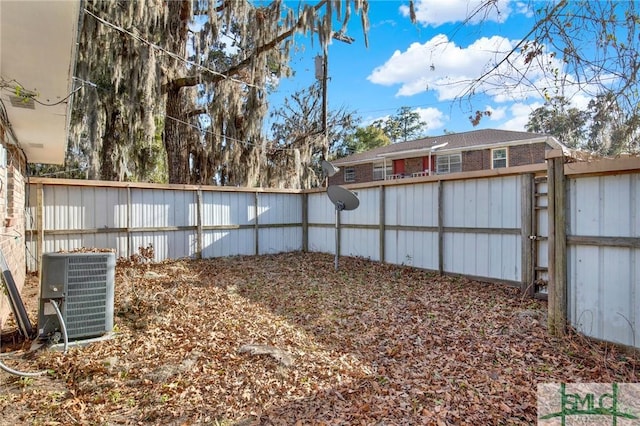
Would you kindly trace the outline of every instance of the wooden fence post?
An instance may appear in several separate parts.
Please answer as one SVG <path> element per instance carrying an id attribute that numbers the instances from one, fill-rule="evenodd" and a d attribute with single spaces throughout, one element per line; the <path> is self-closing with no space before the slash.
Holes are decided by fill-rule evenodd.
<path id="1" fill-rule="evenodd" d="M 444 194 L 443 181 L 439 179 L 438 184 L 438 270 L 440 275 L 444 275 L 444 205 L 443 207 Z"/>
<path id="2" fill-rule="evenodd" d="M 302 252 L 308 252 L 308 210 L 309 202 L 308 200 L 309 194 L 306 192 L 302 194 Z"/>
<path id="3" fill-rule="evenodd" d="M 380 184 L 379 188 L 380 192 L 379 223 L 379 248 L 380 252 L 379 254 L 381 263 L 385 263 L 385 237 L 386 229 L 385 222 L 386 224 L 385 202 L 386 204 L 385 195 L 385 186 Z"/>
<path id="4" fill-rule="evenodd" d="M 37 241 L 36 256 L 37 270 L 40 277 L 42 271 L 41 267 L 41 261 L 43 253 L 45 240 L 44 235 L 44 205 L 43 207 L 44 199 L 44 186 L 41 182 L 36 185 L 36 219 Z"/>
<path id="5" fill-rule="evenodd" d="M 534 255 L 533 251 L 534 247 L 533 241 L 531 237 L 533 234 L 533 222 L 535 218 L 534 200 L 535 194 L 534 174 L 523 174 L 521 177 L 521 279 L 521 289 L 522 293 L 532 297 L 534 296 Z"/>
<path id="6" fill-rule="evenodd" d="M 132 204 L 131 187 L 126 187 L 127 194 L 127 198 L 126 221 L 126 232 L 127 248 L 127 252 L 126 257 L 128 258 L 133 254 L 132 239 L 131 235 L 132 231 L 131 229 L 132 223 Z"/>
<path id="7" fill-rule="evenodd" d="M 254 208 L 255 222 L 254 220 L 255 236 L 255 255 L 259 255 L 260 254 L 259 249 L 259 222 L 258 218 L 259 210 L 258 201 L 259 203 L 258 194 L 257 190 L 254 194 L 254 204 L 255 204 Z"/>
<path id="8" fill-rule="evenodd" d="M 553 335 L 560 336 L 565 335 L 567 320 L 567 281 L 566 232 L 566 193 L 564 169 L 564 157 L 561 151 L 555 149 L 547 154 L 548 176 L 548 209 L 549 229 L 548 258 L 549 270 L 548 319 L 549 332 Z"/>
<path id="9" fill-rule="evenodd" d="M 196 192 L 196 208 L 197 212 L 196 247 L 196 259 L 202 259 L 203 257 L 203 214 L 203 198 L 202 191 L 199 187 Z"/>

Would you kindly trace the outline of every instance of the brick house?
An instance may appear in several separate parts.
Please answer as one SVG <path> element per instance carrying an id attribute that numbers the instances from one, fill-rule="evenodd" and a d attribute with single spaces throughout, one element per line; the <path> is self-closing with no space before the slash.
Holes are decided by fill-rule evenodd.
<path id="1" fill-rule="evenodd" d="M 554 138 L 547 135 L 523 132 L 489 129 L 450 134 L 397 143 L 341 158 L 330 162 L 341 170 L 329 179 L 329 185 L 368 182 L 378 180 L 395 179 L 491 169 L 526 165 L 545 162 L 545 151 L 564 147 Z"/>
<path id="2" fill-rule="evenodd" d="M 27 208 L 26 183 L 28 179 L 26 171 L 27 163 L 41 163 L 60 164 L 64 162 L 71 105 L 72 82 L 80 7 L 80 1 L 20 2 L 0 1 L 0 92 L 0 247 L 17 286 L 21 290 L 26 276 L 26 236 L 25 228 L 26 220 L 36 220 L 26 216 Z M 6 296 L 0 299 L 0 328 L 11 310 Z"/>

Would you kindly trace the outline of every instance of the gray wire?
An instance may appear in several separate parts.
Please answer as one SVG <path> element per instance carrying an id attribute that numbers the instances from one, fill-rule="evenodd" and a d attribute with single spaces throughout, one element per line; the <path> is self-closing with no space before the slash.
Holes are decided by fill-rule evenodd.
<path id="1" fill-rule="evenodd" d="M 68 338 L 66 326 L 61 312 L 56 301 L 52 299 L 48 300 L 52 305 L 53 306 L 59 321 L 64 341 L 64 349 L 63 353 L 66 354 L 68 349 Z"/>

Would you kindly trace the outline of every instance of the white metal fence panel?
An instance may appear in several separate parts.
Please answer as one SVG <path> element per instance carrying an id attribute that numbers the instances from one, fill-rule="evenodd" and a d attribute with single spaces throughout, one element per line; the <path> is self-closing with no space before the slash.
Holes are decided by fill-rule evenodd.
<path id="1" fill-rule="evenodd" d="M 615 247 L 601 247 L 579 245 L 568 247 L 568 267 L 569 285 L 568 316 L 571 323 L 580 332 L 588 336 L 632 346 L 640 347 L 640 299 L 639 295 L 640 285 L 640 250 Z"/>
<path id="2" fill-rule="evenodd" d="M 195 231 L 133 231 L 130 236 L 131 246 L 131 254 L 141 253 L 139 249 L 153 247 L 153 261 L 160 261 L 168 259 L 175 259 L 193 257 L 195 252 L 195 246 L 190 245 Z"/>
<path id="3" fill-rule="evenodd" d="M 301 227 L 274 227 L 274 228 L 259 229 L 259 254 L 272 254 L 276 253 L 300 251 L 302 248 L 302 231 Z"/>
<path id="4" fill-rule="evenodd" d="M 391 186 L 386 189 L 385 200 L 385 260 L 390 263 L 410 265 L 415 267 L 438 270 L 438 182 L 421 184 L 397 186 Z"/>
<path id="5" fill-rule="evenodd" d="M 251 255 L 255 254 L 255 233 L 253 229 L 238 229 L 234 230 L 203 231 L 203 250 L 202 255 L 204 258 L 233 256 L 238 255 Z"/>
<path id="6" fill-rule="evenodd" d="M 479 179 L 472 179 L 444 182 L 444 227 L 491 228 L 498 229 L 519 228 L 521 219 L 521 196 L 520 191 L 521 187 L 519 175 L 502 177 Z"/>
<path id="7" fill-rule="evenodd" d="M 443 183 L 443 213 L 444 237 L 443 268 L 445 272 L 516 282 L 521 281 L 522 273 L 521 253 L 522 249 L 522 241 L 520 232 L 521 214 L 521 176 L 507 176 L 493 178 L 452 181 Z"/>
<path id="8" fill-rule="evenodd" d="M 317 193 L 312 193 L 308 194 L 308 250 L 314 252 L 335 253 L 335 208 L 324 191 Z"/>
<path id="9" fill-rule="evenodd" d="M 236 192 L 226 191 L 222 192 L 210 191 L 205 191 L 203 194 L 203 215 L 202 219 L 204 227 L 211 226 L 242 226 L 253 225 L 253 220 L 255 217 L 255 197 L 254 193 L 244 192 Z"/>
<path id="10" fill-rule="evenodd" d="M 340 220 L 342 225 L 369 225 L 378 226 L 380 222 L 379 214 L 380 210 L 380 189 L 376 187 L 372 188 L 354 190 L 359 200 L 359 206 L 354 210 L 341 212 Z M 332 203 L 329 201 L 330 205 L 334 208 Z"/>
<path id="11" fill-rule="evenodd" d="M 309 193 L 308 196 L 308 220 L 309 224 L 333 224 L 335 221 L 335 208 L 325 192 Z"/>
<path id="12" fill-rule="evenodd" d="M 379 231 L 370 229 L 357 229 L 343 228 L 341 231 L 341 247 L 340 249 L 341 255 L 362 257 L 374 260 L 379 260 Z M 343 212 L 344 217 L 347 214 L 350 212 Z M 334 252 L 335 248 L 331 251 Z"/>
<path id="13" fill-rule="evenodd" d="M 76 250 L 84 247 L 91 248 L 114 248 L 124 254 L 127 250 L 127 233 L 114 231 L 120 228 L 125 228 L 127 219 L 127 196 L 126 189 L 120 188 L 89 187 L 53 186 L 44 186 L 42 205 L 45 232 L 49 232 L 44 239 L 43 252 L 67 251 Z M 27 230 L 32 230 L 36 229 L 37 210 L 37 193 L 32 188 L 29 192 Z M 37 270 L 38 258 L 36 237 L 32 236 L 26 241 L 27 259 L 27 269 L 32 270 Z"/>
<path id="14" fill-rule="evenodd" d="M 568 316 L 571 323 L 581 332 L 589 336 L 640 348 L 640 248 L 625 245 L 625 238 L 640 238 L 640 173 L 590 177 L 578 177 L 569 180 L 569 212 L 567 265 L 568 285 Z M 581 240 L 580 237 L 591 237 L 592 242 Z"/>
<path id="15" fill-rule="evenodd" d="M 266 254 L 297 251 L 302 249 L 302 197 L 298 194 L 276 193 L 260 193 L 258 196 L 258 223 L 261 225 L 268 225 L 269 227 L 259 229 L 258 238 L 258 250 L 260 254 Z"/>
<path id="16" fill-rule="evenodd" d="M 574 235 L 583 235 L 616 237 L 621 236 L 640 237 L 640 198 L 637 193 L 640 189 L 640 174 L 623 174 L 612 176 L 590 177 L 582 177 L 569 180 L 570 194 L 571 216 L 569 234 Z"/>
<path id="17" fill-rule="evenodd" d="M 454 232 L 444 234 L 444 268 L 445 272 L 506 281 L 517 282 L 521 280 L 521 240 L 519 235 L 512 235 L 480 233 L 462 233 Z"/>
<path id="18" fill-rule="evenodd" d="M 153 244 L 154 252 L 154 261 L 159 261 L 164 259 L 190 257 L 194 255 L 194 249 L 189 243 L 195 233 L 195 227 L 197 223 L 197 200 L 194 191 L 169 190 L 165 189 L 131 188 L 130 193 L 130 221 L 129 228 L 132 233 L 131 238 L 131 252 L 136 253 L 139 247 L 147 247 Z"/>
<path id="19" fill-rule="evenodd" d="M 390 186 L 386 188 L 385 201 L 385 219 L 387 225 L 414 226 L 427 226 L 438 227 L 438 182 L 431 183 L 396 186 Z"/>
<path id="20" fill-rule="evenodd" d="M 217 192 L 205 191 L 203 195 L 202 219 L 203 231 L 203 247 L 202 254 L 204 258 L 240 255 L 248 255 L 255 254 L 256 241 L 255 228 L 256 209 L 255 202 L 256 197 L 254 193 L 244 192 Z"/>
<path id="21" fill-rule="evenodd" d="M 390 263 L 401 265 L 406 265 L 421 268 L 436 270 L 438 269 L 438 232 L 395 230 L 391 231 L 387 230 L 385 233 L 385 260 Z"/>
<path id="22" fill-rule="evenodd" d="M 364 257 L 373 260 L 380 260 L 379 240 L 380 210 L 380 188 L 374 187 L 372 188 L 354 190 L 356 191 L 359 201 L 359 205 L 357 209 L 349 211 L 342 211 L 340 214 L 341 231 L 340 242 L 340 249 L 341 255 Z"/>

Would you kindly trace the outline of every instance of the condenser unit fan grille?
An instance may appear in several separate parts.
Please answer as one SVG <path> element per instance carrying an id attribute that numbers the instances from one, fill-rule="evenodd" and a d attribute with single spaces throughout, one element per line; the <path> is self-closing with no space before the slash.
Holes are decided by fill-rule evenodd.
<path id="1" fill-rule="evenodd" d="M 106 264 L 107 260 L 106 256 L 102 257 L 69 257 L 67 291 L 65 302 L 65 314 L 67 331 L 70 338 L 99 334 L 104 332 L 107 326 L 106 322 L 107 316 L 107 291 L 108 284 Z"/>
<path id="2" fill-rule="evenodd" d="M 115 253 L 107 252 L 103 253 L 43 253 L 38 331 L 41 338 L 55 338 L 58 333 L 62 331 L 60 322 L 51 301 L 56 301 L 60 308 L 68 338 L 72 340 L 99 336 L 111 331 L 113 327 L 115 264 Z"/>

